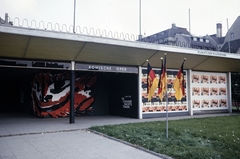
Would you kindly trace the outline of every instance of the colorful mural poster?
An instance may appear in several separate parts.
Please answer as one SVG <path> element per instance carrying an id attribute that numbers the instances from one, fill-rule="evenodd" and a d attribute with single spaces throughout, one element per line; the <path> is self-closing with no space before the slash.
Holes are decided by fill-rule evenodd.
<path id="1" fill-rule="evenodd" d="M 40 117 L 64 117 L 70 115 L 70 72 L 41 72 L 34 75 L 31 88 L 32 106 L 34 114 Z M 75 77 L 75 90 L 74 97 L 75 101 L 74 106 L 74 111 L 76 115 L 81 114 L 86 114 L 93 111 L 92 105 L 95 99 L 93 92 L 97 78 L 96 74 L 91 73 L 89 74 L 80 75 L 76 74 Z"/>

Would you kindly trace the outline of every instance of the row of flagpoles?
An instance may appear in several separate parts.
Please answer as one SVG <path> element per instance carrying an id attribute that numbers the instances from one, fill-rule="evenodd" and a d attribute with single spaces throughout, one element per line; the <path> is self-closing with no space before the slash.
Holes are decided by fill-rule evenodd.
<path id="1" fill-rule="evenodd" d="M 165 53 L 164 58 L 165 59 L 161 58 L 161 70 L 159 75 L 159 79 L 158 80 L 149 62 L 148 63 L 147 74 L 148 72 L 147 81 L 147 90 L 148 100 L 151 101 L 152 97 L 153 96 L 156 89 L 158 88 L 158 95 L 160 100 L 162 101 L 165 95 L 166 101 L 166 136 L 168 139 L 168 105 L 167 86 L 167 80 L 166 61 L 166 55 Z M 184 79 L 183 68 L 185 60 L 185 57 L 180 68 L 178 72 L 175 80 L 173 84 L 173 87 L 175 91 L 175 97 L 177 100 L 181 100 L 184 95 L 185 97 L 185 92 Z"/>

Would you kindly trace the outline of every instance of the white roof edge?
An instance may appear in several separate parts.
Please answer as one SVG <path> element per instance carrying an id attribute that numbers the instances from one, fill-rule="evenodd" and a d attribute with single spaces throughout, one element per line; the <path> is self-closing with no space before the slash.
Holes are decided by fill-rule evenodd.
<path id="1" fill-rule="evenodd" d="M 143 49 L 158 50 L 159 50 L 160 46 L 155 44 L 155 45 L 151 43 L 145 43 L 136 41 L 132 41 L 122 40 L 110 38 L 94 36 L 81 34 L 70 33 L 53 31 L 37 29 L 26 28 L 22 27 L 4 26 L 0 25 L 0 33 L 5 33 L 22 35 L 39 37 L 48 38 L 52 38 L 65 40 L 69 40 L 87 42 L 97 43 L 106 44 L 110 44 L 114 45 L 131 47 Z"/>
<path id="2" fill-rule="evenodd" d="M 176 52 L 186 54 L 200 55 L 205 56 L 220 57 L 236 59 L 240 59 L 240 54 L 236 54 L 223 52 L 218 51 L 206 50 L 198 49 L 186 48 L 176 47 L 165 45 L 161 45 L 161 51 L 172 52 Z"/>
<path id="3" fill-rule="evenodd" d="M 157 44 L 153 43 L 148 43 L 136 41 L 128 41 L 103 37 L 94 36 L 79 34 L 70 33 L 53 31 L 37 29 L 27 28 L 23 27 L 7 26 L 0 25 L 0 33 L 5 33 L 22 35 L 39 37 L 48 38 L 77 41 L 96 43 L 107 44 L 130 47 L 142 49 L 146 49 L 153 50 L 179 53 L 188 54 L 207 56 L 220 57 L 236 59 L 240 59 L 240 55 L 238 54 L 234 54 L 223 52 L 207 50 L 195 49 L 189 48 L 185 48 L 174 46 Z"/>

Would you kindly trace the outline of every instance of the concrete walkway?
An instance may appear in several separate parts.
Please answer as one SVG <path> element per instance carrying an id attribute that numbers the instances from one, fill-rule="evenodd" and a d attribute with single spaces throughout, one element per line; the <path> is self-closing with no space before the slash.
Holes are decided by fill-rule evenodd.
<path id="1" fill-rule="evenodd" d="M 141 159 L 152 158 L 150 159 L 159 158 L 169 158 L 161 154 L 157 155 L 141 150 L 125 144 L 88 131 L 86 129 L 92 126 L 107 125 L 138 122 L 157 121 L 164 120 L 167 118 L 135 119 L 112 116 L 107 116 L 75 117 L 75 124 L 69 124 L 69 118 L 46 118 L 42 119 L 32 116 L 24 114 L 4 114 L 0 114 L 0 159 L 19 159 L 23 158 L 26 159 L 59 158 L 100 159 Z M 233 115 L 229 113 L 225 113 L 221 114 L 210 114 L 179 117 L 169 117 L 169 120 L 183 119 L 186 118 L 199 118 L 211 116 L 220 116 Z"/>

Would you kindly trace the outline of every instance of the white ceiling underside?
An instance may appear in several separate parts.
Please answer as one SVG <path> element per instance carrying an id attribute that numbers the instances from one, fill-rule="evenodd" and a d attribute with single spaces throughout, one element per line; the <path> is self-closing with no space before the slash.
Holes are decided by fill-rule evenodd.
<path id="1" fill-rule="evenodd" d="M 0 58 L 5 59 L 13 59 L 51 61 L 74 61 L 82 63 L 103 64 L 133 66 L 146 66 L 146 60 L 148 59 L 152 67 L 156 68 L 160 68 L 160 59 L 167 52 L 167 68 L 172 69 L 178 69 L 185 57 L 187 59 L 184 66 L 184 69 L 189 69 L 195 71 L 227 72 L 240 72 L 240 55 L 206 50 L 201 50 L 176 47 L 171 46 L 133 41 L 128 41 L 99 37 L 82 35 L 78 34 L 58 32 L 24 28 L 19 27 L 5 26 L 0 26 Z"/>

